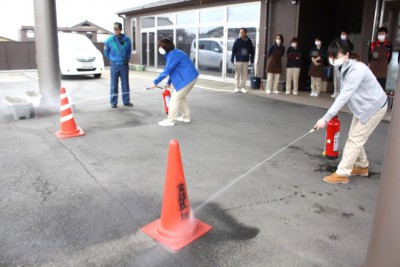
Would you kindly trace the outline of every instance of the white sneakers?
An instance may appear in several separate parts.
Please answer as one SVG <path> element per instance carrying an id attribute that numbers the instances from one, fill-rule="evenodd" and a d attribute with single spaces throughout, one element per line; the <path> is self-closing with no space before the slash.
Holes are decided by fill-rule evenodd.
<path id="1" fill-rule="evenodd" d="M 332 98 L 336 98 L 337 96 L 337 94 L 332 94 L 331 96 Z"/>
<path id="2" fill-rule="evenodd" d="M 159 122 L 158 124 L 161 126 L 173 126 L 176 124 L 169 119 L 165 119 L 165 120 Z"/>
<path id="3" fill-rule="evenodd" d="M 272 93 L 275 94 L 279 94 L 282 92 L 273 90 Z M 267 88 L 266 92 L 267 94 L 271 94 L 271 90 L 268 90 Z"/>
<path id="4" fill-rule="evenodd" d="M 311 93 L 310 96 L 314 97 L 318 97 L 319 96 L 318 93 Z"/>
<path id="5" fill-rule="evenodd" d="M 190 118 L 187 118 L 179 117 L 178 116 L 177 121 L 188 123 L 191 121 Z"/>
<path id="6" fill-rule="evenodd" d="M 239 92 L 243 93 L 247 93 L 248 91 L 244 88 L 238 89 L 240 88 L 235 88 L 233 92 L 235 93 L 239 93 Z"/>
<path id="7" fill-rule="evenodd" d="M 168 126 L 174 126 L 175 124 L 174 122 L 169 119 L 165 119 L 165 120 L 159 122 L 158 124 L 161 126 L 167 127 Z M 187 118 L 179 117 L 178 116 L 177 121 L 188 123 L 191 121 L 190 118 Z"/>

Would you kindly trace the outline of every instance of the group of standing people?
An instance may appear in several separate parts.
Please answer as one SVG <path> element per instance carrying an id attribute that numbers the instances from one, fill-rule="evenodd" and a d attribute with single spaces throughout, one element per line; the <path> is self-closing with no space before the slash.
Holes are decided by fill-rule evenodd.
<path id="1" fill-rule="evenodd" d="M 368 65 L 384 90 L 386 86 L 386 79 L 388 67 L 392 54 L 392 45 L 387 38 L 388 29 L 382 26 L 378 31 L 377 39 L 371 43 L 369 51 Z M 314 97 L 318 97 L 321 91 L 322 78 L 332 72 L 332 68 L 328 62 L 327 51 L 322 42 L 321 38 L 317 36 L 314 40 L 314 44 L 310 50 L 308 57 L 310 64 L 308 74 L 310 77 L 310 96 Z M 282 72 L 282 59 L 285 54 L 285 46 L 283 45 L 284 37 L 279 33 L 275 38 L 275 42 L 266 52 L 268 58 L 267 69 L 267 81 L 266 94 L 272 93 L 279 94 L 278 86 Z M 297 95 L 299 82 L 300 72 L 305 55 L 299 45 L 299 41 L 296 37 L 291 40 L 290 45 L 286 52 L 287 59 L 286 70 L 286 94 L 290 94 Z M 350 32 L 346 29 L 342 29 L 339 40 L 346 42 L 351 52 L 354 52 L 354 46 L 350 39 Z M 337 69 L 333 67 L 333 71 L 334 91 L 331 97 L 336 98 L 339 92 L 338 76 Z"/>
<path id="2" fill-rule="evenodd" d="M 315 37 L 313 45 L 308 55 L 304 53 L 297 37 L 292 38 L 289 48 L 285 51 L 283 35 L 277 34 L 273 45 L 266 52 L 268 59 L 266 71 L 267 79 L 266 94 L 279 94 L 279 83 L 283 68 L 281 59 L 286 55 L 287 59 L 286 68 L 286 94 L 298 95 L 299 89 L 299 79 L 303 61 L 308 57 L 310 64 L 308 74 L 310 78 L 311 96 L 318 97 L 321 91 L 321 86 L 325 68 L 329 65 L 327 52 L 320 37 Z M 185 94 L 189 93 L 199 75 L 193 64 L 184 52 L 176 49 L 172 42 L 162 38 L 158 44 L 160 53 L 166 60 L 166 66 L 158 78 L 154 80 L 152 88 L 169 75 L 168 86 L 175 81 L 174 85 L 176 94 L 172 96 L 169 118 L 159 123 L 163 126 L 173 126 L 176 121 L 190 122 L 190 114 Z M 131 54 L 131 41 L 122 31 L 122 23 L 114 23 L 114 30 L 115 34 L 107 39 L 104 48 L 104 54 L 110 61 L 111 84 L 110 89 L 110 103 L 112 108 L 116 108 L 118 103 L 118 84 L 120 78 L 122 90 L 122 98 L 124 106 L 134 106 L 130 101 L 129 84 L 129 62 Z M 235 68 L 235 76 L 236 82 L 234 92 L 246 93 L 245 85 L 247 80 L 249 66 L 254 65 L 255 51 L 252 41 L 247 35 L 247 29 L 241 27 L 239 37 L 235 41 L 232 48 L 231 61 Z M 371 43 L 368 60 L 371 71 L 376 77 L 382 88 L 385 89 L 386 82 L 387 68 L 392 56 L 392 45 L 387 39 L 388 28 L 381 27 L 378 31 L 377 39 Z M 350 32 L 343 28 L 339 40 L 346 43 L 350 52 L 354 52 L 354 47 L 349 38 Z M 331 97 L 337 97 L 339 90 L 339 77 L 337 67 L 333 67 L 334 91 Z M 182 117 L 176 117 L 179 109 L 182 113 Z"/>
<path id="3" fill-rule="evenodd" d="M 333 68 L 338 79 L 338 93 L 334 102 L 323 117 L 316 122 L 314 128 L 318 130 L 324 128 L 327 124 L 341 109 L 346 103 L 353 114 L 353 118 L 341 160 L 335 172 L 323 178 L 324 182 L 336 184 L 340 183 L 347 184 L 350 176 L 367 176 L 369 171 L 369 164 L 364 146 L 369 137 L 382 119 L 387 109 L 387 97 L 384 91 L 384 84 L 386 80 L 387 66 L 391 56 L 391 45 L 386 36 L 387 28 L 379 28 L 377 40 L 371 44 L 369 62 L 368 66 L 360 61 L 360 57 L 353 52 L 354 46 L 348 39 L 349 31 L 342 31 L 341 38 L 332 42 L 326 51 L 322 45 L 322 41 L 319 37 L 315 37 L 315 44 L 309 54 L 311 61 L 309 73 L 311 80 L 312 96 L 318 96 L 326 59 Z M 161 39 L 158 44 L 158 50 L 167 62 L 163 71 L 153 82 L 150 88 L 155 88 L 164 78 L 168 77 L 167 89 L 172 83 L 175 89 L 171 97 L 168 118 L 159 122 L 159 126 L 174 126 L 177 121 L 191 122 L 190 112 L 186 97 L 196 83 L 199 74 L 193 63 L 185 52 L 175 48 L 174 43 L 168 39 Z M 129 85 L 126 80 L 128 76 L 127 63 L 130 57 L 129 49 L 126 44 L 130 44 L 129 38 L 121 33 L 122 25 L 115 23 L 114 28 L 116 34 L 106 41 L 104 52 L 111 62 L 111 106 L 116 109 L 118 92 L 118 77 L 121 77 L 123 92 L 128 92 L 128 96 L 123 96 L 124 105 L 131 106 L 129 99 Z M 254 48 L 246 33 L 246 29 L 241 29 L 240 36 L 234 44 L 231 59 L 233 63 L 236 58 L 237 80 L 235 91 L 245 93 L 244 85 L 247 77 L 248 64 L 254 64 Z M 282 67 L 281 60 L 285 52 L 283 35 L 276 35 L 275 44 L 268 49 L 269 62 L 267 68 L 268 85 L 266 89 L 267 93 L 279 93 L 278 85 Z M 301 65 L 302 52 L 297 38 L 293 38 L 286 54 L 288 58 L 287 65 L 287 78 L 286 95 L 292 92 L 291 82 L 293 82 L 293 95 L 298 94 L 298 82 Z M 178 110 L 183 114 L 178 118 Z"/>

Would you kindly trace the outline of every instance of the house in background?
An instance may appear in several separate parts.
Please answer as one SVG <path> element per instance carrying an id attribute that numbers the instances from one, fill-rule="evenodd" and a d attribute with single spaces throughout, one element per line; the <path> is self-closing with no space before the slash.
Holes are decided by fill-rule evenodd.
<path id="1" fill-rule="evenodd" d="M 71 27 L 58 27 L 58 32 L 72 33 L 76 33 L 81 34 L 86 36 L 94 43 L 104 42 L 109 36 L 113 35 L 113 33 L 95 24 L 86 20 Z M 35 40 L 35 32 L 33 26 L 21 26 L 19 33 L 19 40 L 22 42 L 30 42 Z"/>
<path id="2" fill-rule="evenodd" d="M 1 36 L 0 37 L 0 42 L 16 42 L 14 40 Z"/>
<path id="3" fill-rule="evenodd" d="M 31 69 L 37 69 L 36 60 L 35 34 L 35 30 L 33 26 L 21 26 L 19 33 L 19 41 L 15 41 L 4 37 L 0 37 L 0 70 Z M 88 37 L 99 51 L 103 51 L 105 39 L 113 35 L 113 33 L 86 20 L 71 27 L 58 27 L 58 32 L 73 33 L 77 33 Z M 108 66 L 110 61 L 103 55 L 104 64 Z"/>
<path id="4" fill-rule="evenodd" d="M 108 37 L 114 34 L 114 33 L 107 30 L 89 21 L 85 20 L 85 21 L 71 27 L 72 28 L 76 28 L 85 29 L 86 26 L 88 28 L 86 29 L 92 28 L 96 28 L 97 39 L 96 41 L 92 40 L 89 36 L 87 37 L 93 41 L 91 42 L 105 42 Z"/>

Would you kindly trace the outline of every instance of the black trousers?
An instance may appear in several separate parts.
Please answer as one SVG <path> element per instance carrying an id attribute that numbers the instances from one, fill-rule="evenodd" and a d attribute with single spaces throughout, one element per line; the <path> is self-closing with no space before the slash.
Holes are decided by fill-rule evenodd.
<path id="1" fill-rule="evenodd" d="M 386 78 L 377 78 L 377 79 L 379 83 L 385 92 L 386 88 Z"/>

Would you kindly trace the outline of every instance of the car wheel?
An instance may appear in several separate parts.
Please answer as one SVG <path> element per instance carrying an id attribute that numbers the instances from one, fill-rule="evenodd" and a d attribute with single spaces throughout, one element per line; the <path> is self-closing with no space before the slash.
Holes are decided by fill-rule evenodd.
<path id="1" fill-rule="evenodd" d="M 94 74 L 94 78 L 100 78 L 101 77 L 101 73 L 99 74 Z"/>

